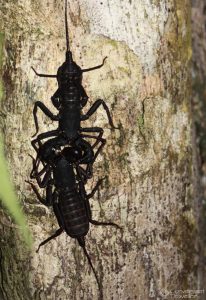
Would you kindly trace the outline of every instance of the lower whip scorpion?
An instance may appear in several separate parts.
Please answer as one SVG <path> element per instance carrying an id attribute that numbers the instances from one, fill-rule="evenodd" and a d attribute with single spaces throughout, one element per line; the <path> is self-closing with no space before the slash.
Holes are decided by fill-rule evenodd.
<path id="1" fill-rule="evenodd" d="M 90 194 L 87 195 L 84 184 L 87 179 L 83 169 L 78 164 L 74 164 L 77 158 L 77 149 L 67 146 L 63 150 L 55 149 L 56 142 L 55 139 L 46 142 L 39 150 L 39 156 L 44 163 L 44 166 L 42 170 L 38 170 L 40 159 L 33 159 L 33 163 L 32 178 L 36 178 L 38 184 L 40 188 L 46 188 L 46 197 L 42 198 L 36 187 L 33 183 L 29 182 L 39 201 L 46 206 L 52 206 L 60 228 L 51 236 L 44 241 L 40 243 L 37 252 L 39 251 L 39 248 L 58 236 L 64 231 L 71 237 L 76 239 L 83 250 L 94 273 L 100 291 L 101 293 L 101 285 L 85 246 L 85 237 L 89 230 L 89 223 L 96 225 L 101 225 L 114 226 L 119 229 L 121 229 L 118 225 L 112 222 L 100 222 L 92 219 L 92 215 L 90 207 L 89 199 L 92 198 L 103 180 L 99 180 Z M 44 179 L 40 179 L 42 175 Z"/>

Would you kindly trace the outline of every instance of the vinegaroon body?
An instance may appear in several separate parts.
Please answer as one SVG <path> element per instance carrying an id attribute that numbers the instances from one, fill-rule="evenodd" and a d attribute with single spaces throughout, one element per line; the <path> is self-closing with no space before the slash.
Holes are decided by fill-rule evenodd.
<path id="1" fill-rule="evenodd" d="M 46 243 L 60 235 L 64 230 L 71 237 L 77 239 L 84 252 L 93 271 L 101 293 L 101 286 L 94 268 L 85 247 L 85 236 L 87 235 L 89 228 L 89 223 L 96 225 L 108 225 L 120 228 L 117 224 L 110 222 L 100 222 L 93 220 L 90 207 L 89 200 L 94 195 L 102 181 L 100 179 L 90 194 L 87 194 L 85 190 L 84 184 L 87 179 L 87 175 L 84 174 L 84 170 L 76 163 L 77 157 L 83 155 L 74 147 L 65 147 L 63 150 L 55 149 L 56 142 L 56 138 L 47 141 L 39 149 L 39 160 L 33 160 L 33 164 L 32 177 L 36 179 L 40 188 L 46 188 L 46 197 L 42 198 L 36 187 L 33 183 L 29 182 L 39 201 L 46 206 L 52 206 L 59 225 L 59 229 L 55 233 L 40 244 L 38 249 Z M 40 160 L 44 162 L 44 167 L 40 172 L 38 169 Z M 43 174 L 43 179 L 40 178 Z"/>
<path id="2" fill-rule="evenodd" d="M 82 114 L 81 110 L 87 103 L 88 97 L 82 85 L 82 73 L 98 69 L 104 65 L 105 57 L 102 64 L 97 66 L 86 69 L 82 69 L 73 61 L 72 54 L 69 47 L 68 22 L 67 21 L 67 1 L 65 1 L 65 17 L 66 39 L 67 50 L 66 51 L 66 61 L 58 68 L 57 75 L 39 74 L 33 69 L 37 76 L 51 78 L 56 78 L 58 82 L 58 88 L 54 95 L 51 98 L 53 105 L 58 109 L 59 113 L 55 115 L 40 101 L 35 102 L 33 113 L 35 122 L 36 130 L 34 136 L 38 133 L 39 125 L 38 127 L 37 110 L 39 107 L 51 120 L 58 121 L 58 129 L 37 135 L 37 138 L 32 141 L 32 145 L 38 153 L 38 148 L 37 144 L 40 146 L 43 139 L 49 138 L 55 136 L 61 136 L 62 146 L 72 144 L 75 146 L 84 148 L 87 147 L 87 161 L 92 164 L 107 141 L 102 138 L 103 134 L 103 129 L 99 127 L 81 128 L 81 122 L 88 119 L 96 111 L 100 105 L 103 105 L 108 117 L 109 123 L 112 128 L 116 128 L 113 123 L 109 110 L 104 100 L 100 99 L 96 100 L 86 114 Z M 90 155 L 92 148 L 96 147 L 99 143 L 100 145 L 95 156 Z M 96 140 L 92 147 L 84 138 L 91 138 Z M 92 133 L 96 133 L 99 135 L 89 135 Z"/>

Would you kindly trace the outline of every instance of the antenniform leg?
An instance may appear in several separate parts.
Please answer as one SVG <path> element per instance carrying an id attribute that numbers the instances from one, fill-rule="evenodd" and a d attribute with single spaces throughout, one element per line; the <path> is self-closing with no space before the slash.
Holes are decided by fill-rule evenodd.
<path id="1" fill-rule="evenodd" d="M 104 64 L 104 63 L 107 58 L 106 56 L 103 60 L 102 64 L 97 66 L 85 69 L 82 69 L 82 72 L 86 72 L 95 70 L 101 68 Z"/>
<path id="2" fill-rule="evenodd" d="M 57 75 L 43 74 L 38 73 L 33 67 L 31 67 L 33 71 L 34 71 L 37 76 L 42 77 L 52 78 L 56 78 L 57 76 Z"/>

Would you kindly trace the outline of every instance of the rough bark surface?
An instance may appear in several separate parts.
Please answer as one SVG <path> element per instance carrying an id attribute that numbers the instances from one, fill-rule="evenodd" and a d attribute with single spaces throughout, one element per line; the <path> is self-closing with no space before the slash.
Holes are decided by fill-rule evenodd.
<path id="1" fill-rule="evenodd" d="M 110 1 L 78 0 L 69 2 L 69 27 L 73 54 L 76 61 L 82 67 L 92 66 L 100 63 L 105 56 L 109 57 L 104 67 L 97 71 L 85 74 L 83 84 L 90 98 L 89 106 L 98 98 L 104 98 L 112 110 L 114 121 L 121 129 L 114 131 L 110 130 L 104 112 L 100 109 L 87 124 L 94 124 L 105 128 L 106 146 L 95 167 L 95 177 L 88 189 L 100 178 L 107 176 L 99 195 L 91 201 L 94 218 L 100 220 L 111 220 L 123 226 L 123 234 L 112 228 L 97 228 L 92 226 L 87 238 L 87 247 L 102 284 L 104 293 L 104 299 L 158 299 L 173 298 L 175 290 L 201 289 L 203 275 L 199 276 L 201 259 L 199 220 L 199 215 L 194 207 L 196 194 L 194 147 L 192 131 L 190 62 L 192 54 L 191 43 L 190 13 L 191 7 L 189 0 L 168 0 Z M 26 250 L 10 220 L 1 211 L 1 272 L 0 295 L 2 299 L 98 299 L 98 291 L 94 277 L 81 250 L 75 242 L 64 234 L 43 248 L 38 255 L 34 252 L 38 244 L 57 229 L 57 223 L 51 212 L 38 203 L 31 190 L 25 182 L 31 169 L 31 160 L 28 155 L 34 153 L 29 143 L 34 130 L 32 113 L 34 101 L 41 100 L 54 112 L 50 99 L 57 87 L 55 80 L 37 78 L 31 69 L 32 65 L 41 72 L 55 74 L 58 66 L 64 61 L 65 51 L 64 22 L 64 1 L 50 1 L 30 0 L 6 1 L 0 0 L 1 12 L 1 41 L 4 45 L 3 70 L 4 100 L 1 106 L 1 120 L 5 138 L 5 148 L 11 172 L 19 197 L 23 204 L 35 242 L 31 254 Z M 56 127 L 43 114 L 39 114 L 41 122 L 40 131 L 44 132 Z"/>
<path id="2" fill-rule="evenodd" d="M 200 271 L 199 275 L 201 279 L 205 283 L 202 285 L 206 286 L 205 269 L 205 260 L 206 250 L 205 252 L 206 242 L 205 232 L 206 224 L 206 207 L 205 203 L 206 199 L 206 134 L 206 97 L 205 99 L 206 91 L 206 84 L 205 86 L 206 78 L 206 0 L 192 0 L 192 39 L 193 51 L 192 70 L 193 78 L 192 76 L 193 89 L 192 106 L 193 110 L 194 128 L 196 138 L 196 142 L 198 154 L 199 160 L 198 158 L 197 164 L 199 173 L 197 177 L 199 180 L 197 184 L 199 188 L 199 195 L 196 199 L 196 206 L 199 210 L 200 230 L 202 230 L 200 242 L 202 244 L 201 248 L 203 252 L 202 258 L 202 262 Z"/>

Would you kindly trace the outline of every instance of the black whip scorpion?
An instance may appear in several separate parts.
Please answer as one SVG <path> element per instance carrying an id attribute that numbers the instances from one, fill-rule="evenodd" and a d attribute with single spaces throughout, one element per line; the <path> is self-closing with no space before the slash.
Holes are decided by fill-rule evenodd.
<path id="1" fill-rule="evenodd" d="M 41 109 L 52 121 L 58 122 L 58 129 L 39 134 L 36 138 L 32 140 L 32 145 L 37 153 L 36 159 L 33 158 L 33 168 L 30 175 L 31 179 L 36 179 L 38 187 L 46 189 L 46 196 L 43 198 L 34 184 L 28 181 L 40 202 L 47 206 L 52 206 L 59 225 L 59 229 L 55 233 L 40 244 L 38 249 L 45 244 L 58 236 L 64 231 L 71 237 L 77 239 L 84 252 L 93 271 L 100 291 L 101 293 L 101 285 L 85 246 L 85 238 L 89 229 L 89 223 L 96 225 L 110 225 L 120 229 L 118 225 L 112 222 L 100 222 L 93 220 L 89 202 L 101 184 L 102 180 L 99 180 L 90 194 L 85 191 L 85 185 L 92 176 L 93 172 L 93 165 L 98 155 L 107 141 L 103 137 L 103 129 L 100 127 L 81 127 L 81 122 L 87 120 L 102 105 L 107 115 L 110 126 L 115 129 L 110 113 L 109 109 L 104 100 L 98 99 L 84 115 L 81 108 L 85 107 L 88 101 L 88 97 L 82 85 L 82 73 L 102 68 L 107 57 L 105 57 L 100 65 L 85 69 L 81 69 L 73 60 L 69 42 L 68 24 L 67 17 L 67 0 L 65 0 L 65 19 L 66 41 L 66 61 L 59 67 L 56 75 L 41 74 L 32 68 L 37 76 L 49 78 L 56 78 L 58 83 L 58 89 L 51 98 L 52 103 L 59 113 L 55 115 L 40 101 L 35 102 L 33 112 L 36 130 L 36 132 L 33 137 L 37 134 L 39 129 L 37 115 L 37 108 Z M 96 140 L 92 146 L 85 138 Z M 44 167 L 39 171 L 40 164 Z M 51 138 L 43 143 L 42 145 L 43 140 Z"/>

